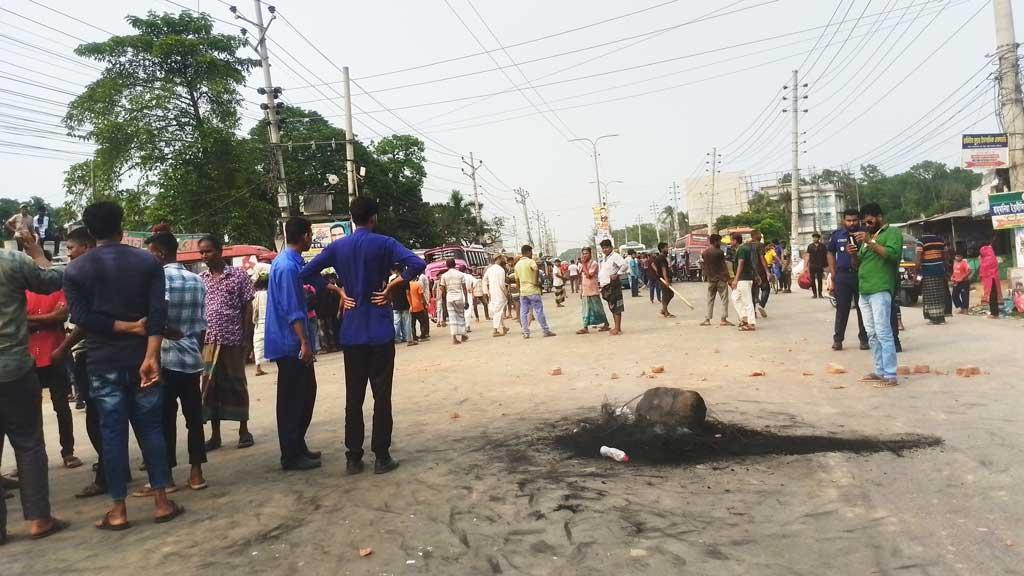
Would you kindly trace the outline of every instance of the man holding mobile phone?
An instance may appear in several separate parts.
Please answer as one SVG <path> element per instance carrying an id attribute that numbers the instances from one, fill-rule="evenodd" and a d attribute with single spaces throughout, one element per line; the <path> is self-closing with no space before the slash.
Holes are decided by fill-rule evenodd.
<path id="1" fill-rule="evenodd" d="M 842 350 L 851 307 L 856 310 L 858 326 L 858 335 L 861 350 L 869 349 L 868 339 L 858 301 L 858 282 L 854 256 L 859 248 L 855 235 L 860 229 L 860 212 L 852 208 L 844 211 L 843 228 L 832 233 L 828 246 L 828 267 L 832 280 L 830 294 L 836 298 L 833 350 Z"/>

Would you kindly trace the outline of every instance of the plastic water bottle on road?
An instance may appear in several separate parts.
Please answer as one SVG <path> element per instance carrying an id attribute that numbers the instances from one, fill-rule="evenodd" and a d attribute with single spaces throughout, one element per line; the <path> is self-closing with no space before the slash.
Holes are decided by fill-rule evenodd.
<path id="1" fill-rule="evenodd" d="M 629 457 L 625 452 L 619 449 L 606 446 L 602 446 L 599 451 L 602 456 L 612 459 L 618 462 L 629 462 Z"/>

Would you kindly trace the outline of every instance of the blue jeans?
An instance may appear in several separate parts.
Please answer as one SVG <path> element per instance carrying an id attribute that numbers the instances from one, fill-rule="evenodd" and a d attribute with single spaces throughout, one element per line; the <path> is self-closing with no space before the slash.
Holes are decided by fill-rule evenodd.
<path id="1" fill-rule="evenodd" d="M 888 292 L 880 292 L 868 295 L 861 294 L 859 300 L 864 326 L 873 355 L 874 361 L 874 374 L 887 379 L 895 379 L 897 375 L 897 360 L 894 337 L 891 324 L 892 304 L 892 294 Z"/>
<path id="2" fill-rule="evenodd" d="M 170 478 L 162 422 L 162 400 L 163 395 L 161 383 L 144 389 L 140 388 L 140 378 L 137 369 L 124 369 L 111 372 L 90 372 L 90 397 L 95 402 L 99 412 L 103 446 L 104 469 L 111 498 L 116 501 L 124 500 L 127 495 L 126 480 L 129 466 L 128 445 L 128 425 L 130 421 L 146 463 L 150 484 L 155 490 L 169 486 Z"/>
<path id="3" fill-rule="evenodd" d="M 650 299 L 652 303 L 656 301 L 660 302 L 662 297 L 661 294 L 661 288 L 660 281 L 656 279 L 652 279 L 648 278 L 648 287 L 650 294 Z"/>
<path id="4" fill-rule="evenodd" d="M 402 343 L 413 341 L 412 332 L 412 317 L 409 310 L 393 310 L 393 322 L 395 335 L 394 339 L 396 343 Z"/>
<path id="5" fill-rule="evenodd" d="M 520 317 L 523 333 L 526 337 L 530 335 L 529 322 L 529 312 L 532 310 L 544 333 L 547 334 L 551 332 L 544 311 L 542 297 L 539 293 L 539 295 L 521 296 Z"/>
<path id="6" fill-rule="evenodd" d="M 631 297 L 639 297 L 639 278 L 635 276 L 630 275 L 629 280 L 631 291 Z"/>

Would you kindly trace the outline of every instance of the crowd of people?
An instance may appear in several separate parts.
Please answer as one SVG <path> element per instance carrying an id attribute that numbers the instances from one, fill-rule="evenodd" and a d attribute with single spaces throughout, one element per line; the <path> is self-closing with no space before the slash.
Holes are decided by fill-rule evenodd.
<path id="1" fill-rule="evenodd" d="M 659 243 L 657 254 L 618 253 L 607 239 L 570 261 L 538 261 L 527 244 L 514 257 L 498 254 L 484 271 L 461 270 L 454 259 L 446 260 L 444 273 L 428 279 L 424 260 L 390 237 L 376 233 L 377 204 L 362 196 L 350 204 L 354 233 L 332 242 L 308 263 L 302 256 L 313 244 L 310 221 L 292 217 L 284 225 L 286 246 L 255 279 L 225 260 L 221 238 L 206 235 L 197 244 L 207 269 L 196 275 L 177 262 L 178 240 L 167 225 L 156 226 L 143 251 L 123 244 L 123 208 L 112 202 L 93 203 L 83 212 L 83 226 L 67 233 L 68 266 L 53 266 L 41 246 L 42 228 L 9 221 L 21 250 L 0 250 L 0 379 L 0 435 L 6 435 L 15 451 L 18 479 L 0 481 L 0 545 L 7 540 L 6 495 L 18 487 L 30 538 L 43 538 L 69 525 L 52 514 L 42 425 L 41 387 L 48 387 L 57 420 L 63 465 L 78 468 L 69 398 L 71 381 L 86 414 L 86 432 L 98 458 L 92 482 L 76 495 L 84 498 L 108 494 L 113 502 L 95 527 L 115 531 L 128 529 L 129 423 L 141 450 L 148 483 L 130 495 L 153 499 L 155 523 L 171 522 L 186 510 L 168 496 L 180 488 L 175 481 L 178 410 L 185 420 L 189 469 L 183 488 L 201 491 L 209 486 L 203 471 L 210 452 L 223 448 L 222 422 L 237 422 L 237 448 L 253 447 L 246 366 L 251 346 L 258 376 L 271 361 L 277 366 L 276 417 L 281 469 L 303 471 L 321 467 L 321 454 L 305 443 L 317 398 L 316 352 L 340 348 L 344 356 L 346 473 L 363 473 L 365 424 L 362 410 L 368 385 L 373 395 L 372 450 L 375 474 L 389 473 L 400 465 L 390 452 L 393 423 L 391 400 L 397 344 L 413 346 L 430 340 L 431 326 L 447 328 L 454 346 L 469 341 L 469 309 L 479 323 L 481 308 L 495 338 L 509 335 L 508 319 L 517 322 L 523 338 L 531 338 L 534 321 L 545 339 L 556 335 L 547 321 L 542 294 L 550 286 L 556 307 L 566 307 L 567 294 L 579 295 L 579 333 L 622 334 L 626 290 L 637 299 L 645 288 L 661 316 L 669 319 L 678 279 L 667 243 Z M 872 351 L 874 371 L 862 379 L 880 388 L 896 386 L 896 354 L 900 351 L 898 291 L 903 233 L 888 225 L 877 203 L 844 213 L 843 226 L 824 243 L 818 234 L 804 252 L 803 264 L 813 299 L 831 297 L 836 307 L 832 349 L 842 350 L 851 310 L 857 313 L 859 348 Z M 752 333 L 766 317 L 770 295 L 791 292 L 794 259 L 778 240 L 765 242 L 757 229 L 748 234 L 712 235 L 699 260 L 707 304 L 700 326 L 721 325 Z M 960 253 L 947 268 L 948 252 L 940 237 L 922 236 L 917 249 L 925 318 L 936 324 L 968 308 L 971 271 Z M 990 245 L 981 249 L 980 276 L 988 302 L 999 302 L 998 267 Z M 729 319 L 729 301 L 737 313 L 736 324 Z"/>

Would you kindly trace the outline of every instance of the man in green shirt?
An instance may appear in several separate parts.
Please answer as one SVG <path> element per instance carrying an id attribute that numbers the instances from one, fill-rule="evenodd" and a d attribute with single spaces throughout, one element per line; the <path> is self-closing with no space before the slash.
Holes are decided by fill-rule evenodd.
<path id="1" fill-rule="evenodd" d="M 753 259 L 754 252 L 750 243 L 743 243 L 742 234 L 734 233 L 732 237 L 732 246 L 736 247 L 735 260 L 735 275 L 731 284 L 731 298 L 740 320 L 739 331 L 756 331 L 756 321 L 757 315 L 752 293 L 755 269 Z"/>
<path id="2" fill-rule="evenodd" d="M 858 272 L 859 303 L 874 360 L 874 372 L 861 379 L 880 388 L 897 386 L 897 360 L 894 336 L 891 323 L 892 305 L 902 247 L 902 235 L 900 231 L 890 227 L 886 223 L 879 204 L 871 203 L 862 207 L 861 214 L 865 229 L 852 234 L 853 241 L 846 249 L 854 257 Z"/>
<path id="3" fill-rule="evenodd" d="M 28 535 L 32 539 L 43 538 L 66 528 L 69 524 L 52 516 L 49 499 L 48 464 L 43 435 L 41 403 L 41 391 L 28 345 L 29 330 L 26 313 L 26 290 L 41 294 L 50 294 L 62 288 L 63 268 L 51 268 L 34 234 L 20 229 L 15 235 L 25 253 L 0 249 L 0 374 L 0 444 L 7 437 L 13 447 L 19 467 L 22 512 L 29 525 Z M 0 545 L 6 544 L 7 513 L 4 489 L 0 484 Z"/>
<path id="4" fill-rule="evenodd" d="M 515 276 L 519 289 L 521 303 L 520 312 L 520 319 L 524 338 L 530 338 L 530 311 L 532 310 L 542 329 L 544 337 L 556 336 L 549 328 L 544 311 L 537 263 L 532 259 L 533 251 L 532 246 L 524 245 L 521 250 L 522 257 L 516 264 L 514 268 Z"/>

